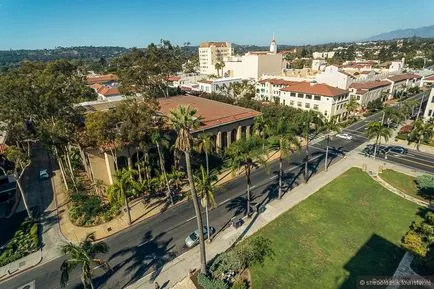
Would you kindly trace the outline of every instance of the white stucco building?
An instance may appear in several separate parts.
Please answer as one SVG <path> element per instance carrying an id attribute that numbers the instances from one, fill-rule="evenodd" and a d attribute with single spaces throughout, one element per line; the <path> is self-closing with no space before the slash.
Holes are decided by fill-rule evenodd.
<path id="1" fill-rule="evenodd" d="M 366 107 L 368 103 L 377 99 L 382 99 L 383 102 L 387 99 L 391 84 L 387 81 L 368 81 L 364 82 L 352 83 L 349 88 L 350 92 L 350 97 L 355 98 L 361 107 Z"/>
<path id="2" fill-rule="evenodd" d="M 230 77 L 228 78 L 221 78 L 210 80 L 199 80 L 198 82 L 200 91 L 203 92 L 209 93 L 218 92 L 227 88 L 228 88 L 230 84 L 238 82 L 240 82 L 243 80 L 240 78 L 234 77 Z"/>
<path id="3" fill-rule="evenodd" d="M 335 54 L 335 51 L 330 51 L 328 52 L 313 52 L 313 59 L 324 59 L 333 58 Z"/>
<path id="4" fill-rule="evenodd" d="M 273 101 L 278 100 L 279 97 L 280 99 L 281 92 L 282 94 L 281 89 L 294 84 L 298 82 L 294 81 L 292 81 L 281 79 L 273 78 L 269 78 L 267 79 L 263 79 L 257 82 L 256 85 L 256 94 L 255 96 L 257 100 L 266 101 Z"/>
<path id="5" fill-rule="evenodd" d="M 212 75 L 213 74 L 218 75 L 218 71 L 215 68 L 216 63 L 222 62 L 225 57 L 233 56 L 233 50 L 230 42 L 202 42 L 199 47 L 199 58 L 200 74 Z"/>
<path id="6" fill-rule="evenodd" d="M 170 76 L 167 78 L 168 86 L 173 87 L 180 87 L 184 85 L 189 85 L 197 83 L 198 81 L 207 77 L 207 75 L 191 73 L 187 74 L 182 74 Z"/>
<path id="7" fill-rule="evenodd" d="M 338 70 L 340 69 L 336 66 L 331 65 L 326 67 L 324 72 L 320 73 L 316 76 L 316 81 L 319 83 L 324 83 L 331 86 L 336 87 L 343 89 L 348 89 L 351 83 L 355 80 L 354 76 L 345 72 Z"/>
<path id="8" fill-rule="evenodd" d="M 314 59 L 312 60 L 312 64 L 311 66 L 312 70 L 317 71 L 325 70 L 325 69 L 327 66 L 327 61 L 322 59 Z"/>
<path id="9" fill-rule="evenodd" d="M 422 77 L 420 75 L 409 73 L 405 73 L 407 74 L 400 74 L 391 76 L 386 78 L 385 80 L 390 82 L 391 84 L 389 92 L 389 98 L 394 98 L 392 97 L 398 96 L 407 89 L 411 87 L 420 86 Z"/>
<path id="10" fill-rule="evenodd" d="M 432 118 L 434 118 L 434 88 L 431 88 L 431 89 L 424 113 L 423 118 L 424 116 L 424 120 L 428 120 Z"/>
<path id="11" fill-rule="evenodd" d="M 299 82 L 283 88 L 282 88 L 279 100 L 281 104 L 305 110 L 314 110 L 320 112 L 328 119 L 334 116 L 339 120 L 345 119 L 347 117 L 348 113 L 346 109 L 346 104 L 349 100 L 349 91 L 327 85 L 322 83 L 303 82 Z"/>

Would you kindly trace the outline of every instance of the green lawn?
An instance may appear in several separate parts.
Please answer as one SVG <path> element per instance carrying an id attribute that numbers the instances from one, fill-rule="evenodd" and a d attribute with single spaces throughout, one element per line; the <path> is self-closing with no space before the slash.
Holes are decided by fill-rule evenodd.
<path id="1" fill-rule="evenodd" d="M 287 288 L 356 288 L 357 276 L 392 275 L 405 252 L 399 246 L 401 237 L 406 233 L 411 222 L 417 218 L 418 206 L 387 191 L 359 169 L 353 168 L 348 171 L 318 192 L 256 233 L 271 239 L 275 255 L 272 260 L 267 260 L 263 266 L 252 267 L 253 289 Z"/>
<path id="2" fill-rule="evenodd" d="M 418 194 L 418 190 L 416 182 L 415 183 L 416 178 L 402 173 L 400 173 L 390 169 L 386 169 L 379 175 L 382 179 L 394 187 L 405 193 L 414 197 L 423 200 L 428 201 L 430 200 Z"/>

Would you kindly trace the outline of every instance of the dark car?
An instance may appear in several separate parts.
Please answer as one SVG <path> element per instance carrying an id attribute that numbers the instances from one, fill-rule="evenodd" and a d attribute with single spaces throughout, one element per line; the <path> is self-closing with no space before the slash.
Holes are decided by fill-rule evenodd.
<path id="1" fill-rule="evenodd" d="M 402 154 L 406 154 L 408 153 L 408 149 L 405 148 L 400 146 L 389 146 L 388 149 L 388 153 Z"/>

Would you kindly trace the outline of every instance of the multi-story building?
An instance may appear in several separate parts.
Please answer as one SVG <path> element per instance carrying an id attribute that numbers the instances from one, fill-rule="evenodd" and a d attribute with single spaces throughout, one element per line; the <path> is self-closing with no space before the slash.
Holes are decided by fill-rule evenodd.
<path id="1" fill-rule="evenodd" d="M 383 102 L 387 99 L 391 84 L 387 81 L 369 81 L 365 82 L 356 82 L 352 83 L 349 88 L 350 92 L 350 97 L 355 98 L 361 107 L 366 107 L 368 103 L 377 99 L 382 99 Z"/>
<path id="2" fill-rule="evenodd" d="M 219 92 L 228 88 L 232 83 L 241 82 L 242 80 L 241 78 L 237 78 L 231 77 L 233 78 L 221 78 L 210 80 L 199 80 L 198 82 L 199 86 L 199 90 L 202 92 L 211 93 L 215 92 Z"/>
<path id="3" fill-rule="evenodd" d="M 339 120 L 345 119 L 347 117 L 348 113 L 346 109 L 346 104 L 349 100 L 349 91 L 334 87 L 323 83 L 303 82 L 299 82 L 283 88 L 282 88 L 279 100 L 281 104 L 305 110 L 314 110 L 320 112 L 328 119 L 334 116 Z"/>
<path id="4" fill-rule="evenodd" d="M 320 73 L 316 76 L 316 81 L 320 83 L 324 83 L 331 86 L 336 87 L 343 89 L 348 89 L 351 83 L 355 80 L 354 76 L 341 70 L 336 66 L 331 65 L 326 67 L 324 72 Z"/>
<path id="5" fill-rule="evenodd" d="M 297 83 L 296 81 L 292 81 L 281 79 L 273 78 L 269 78 L 267 79 L 263 79 L 257 82 L 256 85 L 256 99 L 264 101 L 279 101 L 280 96 L 282 92 L 281 93 L 281 89 L 293 84 Z"/>
<path id="6" fill-rule="evenodd" d="M 410 87 L 420 86 L 421 81 L 422 77 L 420 75 L 409 73 L 405 73 L 407 74 L 400 74 L 391 76 L 385 79 L 385 80 L 390 82 L 389 98 L 393 98 L 394 97 L 399 96 Z"/>
<path id="7" fill-rule="evenodd" d="M 434 88 L 431 88 L 431 90 L 427 101 L 426 106 L 423 117 L 424 117 L 424 120 L 430 120 L 428 119 L 434 118 Z"/>
<path id="8" fill-rule="evenodd" d="M 333 58 L 335 54 L 335 51 L 330 51 L 328 52 L 313 52 L 313 59 L 324 59 Z"/>
<path id="9" fill-rule="evenodd" d="M 202 42 L 199 47 L 199 56 L 200 74 L 212 75 L 213 74 L 218 75 L 219 71 L 216 70 L 215 65 L 219 62 L 223 62 L 224 57 L 228 57 L 233 55 L 233 50 L 230 42 Z"/>
<path id="10" fill-rule="evenodd" d="M 195 73 L 190 73 L 186 74 L 182 74 L 170 76 L 166 79 L 169 87 L 180 87 L 185 85 L 189 85 L 197 83 L 200 80 L 206 78 L 206 75 L 199 74 Z"/>

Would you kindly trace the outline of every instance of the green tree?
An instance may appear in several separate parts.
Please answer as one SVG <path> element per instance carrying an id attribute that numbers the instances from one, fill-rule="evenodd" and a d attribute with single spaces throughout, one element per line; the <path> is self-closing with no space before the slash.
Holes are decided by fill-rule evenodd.
<path id="1" fill-rule="evenodd" d="M 419 192 L 421 194 L 426 196 L 430 196 L 429 197 L 431 201 L 433 194 L 434 196 L 434 176 L 432 175 L 421 175 L 416 178 L 416 182 L 418 186 Z"/>
<path id="2" fill-rule="evenodd" d="M 356 99 L 354 98 L 350 98 L 350 99 L 345 105 L 346 110 L 348 111 L 351 117 L 352 117 L 356 116 L 354 115 L 357 110 L 359 107 L 359 105 Z"/>
<path id="3" fill-rule="evenodd" d="M 214 146 L 214 141 L 211 137 L 211 135 L 206 133 L 203 133 L 199 135 L 197 142 L 197 151 L 200 153 L 205 153 L 206 166 L 206 170 L 208 176 L 209 174 L 209 155 L 213 149 L 215 145 Z"/>
<path id="4" fill-rule="evenodd" d="M 60 283 L 62 287 L 66 287 L 69 280 L 70 274 L 77 266 L 81 266 L 81 278 L 84 289 L 95 289 L 92 278 L 93 278 L 93 273 L 95 269 L 95 265 L 109 271 L 110 267 L 109 265 L 105 260 L 96 257 L 99 254 L 107 253 L 109 248 L 105 242 L 99 242 L 95 243 L 95 237 L 94 232 L 86 236 L 84 240 L 77 245 L 70 243 L 63 245 L 61 249 L 63 254 L 67 255 L 67 259 L 60 266 L 61 276 Z"/>
<path id="5" fill-rule="evenodd" d="M 121 206 L 123 202 L 127 211 L 128 219 L 128 224 L 132 224 L 130 209 L 128 202 L 128 195 L 132 195 L 134 190 L 138 190 L 139 188 L 137 183 L 134 179 L 135 175 L 136 175 L 136 171 L 129 169 L 124 169 L 116 171 L 114 177 L 114 181 L 112 185 L 108 189 L 108 198 L 111 203 L 117 206 Z"/>
<path id="6" fill-rule="evenodd" d="M 305 147 L 305 160 L 304 177 L 306 184 L 308 180 L 308 173 L 309 153 L 309 146 L 310 140 L 311 140 L 309 135 L 312 129 L 314 133 L 315 133 L 319 131 L 319 130 L 322 125 L 322 119 L 320 115 L 316 112 L 311 110 L 307 111 L 303 111 L 303 114 L 300 120 L 300 124 L 303 135 L 305 139 L 306 146 Z"/>
<path id="7" fill-rule="evenodd" d="M 408 142 L 411 143 L 415 143 L 416 147 L 416 148 L 419 152 L 421 142 L 431 142 L 432 139 L 434 135 L 434 123 L 428 122 L 424 122 L 423 120 L 419 119 L 414 122 L 413 128 L 408 136 Z"/>
<path id="8" fill-rule="evenodd" d="M 271 124 L 269 120 L 267 119 L 262 115 L 256 117 L 253 125 L 253 129 L 254 133 L 259 135 L 261 137 L 263 146 L 263 150 L 265 150 L 265 141 L 266 137 L 270 134 L 271 128 Z"/>
<path id="9" fill-rule="evenodd" d="M 161 147 L 166 148 L 169 146 L 169 142 L 166 138 L 161 136 L 160 132 L 157 131 L 152 134 L 151 139 L 152 143 L 156 146 L 159 157 L 160 168 L 167 190 L 166 196 L 170 201 L 173 205 L 174 203 L 170 186 L 166 172 L 164 161 L 163 153 Z"/>
<path id="10" fill-rule="evenodd" d="M 202 218 L 196 192 L 195 183 L 194 183 L 191 165 L 191 153 L 193 142 L 192 130 L 194 130 L 200 127 L 201 117 L 196 116 L 197 110 L 188 106 L 179 106 L 177 109 L 170 112 L 170 120 L 173 128 L 177 133 L 177 137 L 175 143 L 175 148 L 183 152 L 184 152 L 187 174 L 190 187 L 191 195 L 195 211 L 199 236 L 201 263 L 201 273 L 206 274 L 206 258 Z"/>
<path id="11" fill-rule="evenodd" d="M 401 112 L 400 110 L 390 106 L 385 106 L 383 110 L 383 115 L 384 119 L 386 122 L 388 127 L 390 127 L 390 123 L 393 122 L 400 123 L 403 117 Z"/>
<path id="12" fill-rule="evenodd" d="M 329 145 L 331 138 L 331 133 L 335 132 L 338 133 L 340 132 L 342 127 L 340 123 L 337 120 L 336 116 L 334 116 L 329 119 L 331 120 L 323 119 L 322 129 L 323 128 L 326 134 L 326 146 L 325 165 L 325 171 L 327 171 L 328 167 L 328 161 Z"/>
<path id="13" fill-rule="evenodd" d="M 279 119 L 278 123 L 272 128 L 271 135 L 268 140 L 271 145 L 271 148 L 279 151 L 279 181 L 278 198 L 280 199 L 282 196 L 282 189 L 283 167 L 283 159 L 290 156 L 294 150 L 298 150 L 301 147 L 299 142 L 290 123 L 284 119 Z"/>
<path id="14" fill-rule="evenodd" d="M 391 129 L 382 125 L 381 122 L 377 121 L 373 121 L 368 124 L 366 131 L 366 135 L 368 139 L 372 139 L 375 138 L 374 157 L 375 158 L 376 156 L 377 148 L 382 138 L 387 142 L 391 136 Z"/>
<path id="15" fill-rule="evenodd" d="M 250 178 L 252 169 L 266 164 L 266 161 L 263 155 L 265 153 L 264 148 L 261 148 L 262 140 L 256 136 L 252 136 L 247 139 L 244 135 L 242 138 L 232 143 L 229 147 L 227 151 L 227 155 L 229 162 L 230 167 L 233 174 L 237 171 L 242 167 L 243 167 L 245 171 L 246 181 L 246 212 L 249 217 L 250 215 L 250 202 L 251 178 Z"/>
<path id="16" fill-rule="evenodd" d="M 207 227 L 208 240 L 210 240 L 210 231 L 209 220 L 208 207 L 216 208 L 216 204 L 214 196 L 214 188 L 213 183 L 217 182 L 217 177 L 215 173 L 210 174 L 201 166 L 199 171 L 194 177 L 195 185 L 198 193 L 200 194 L 202 207 L 205 208 Z"/>

